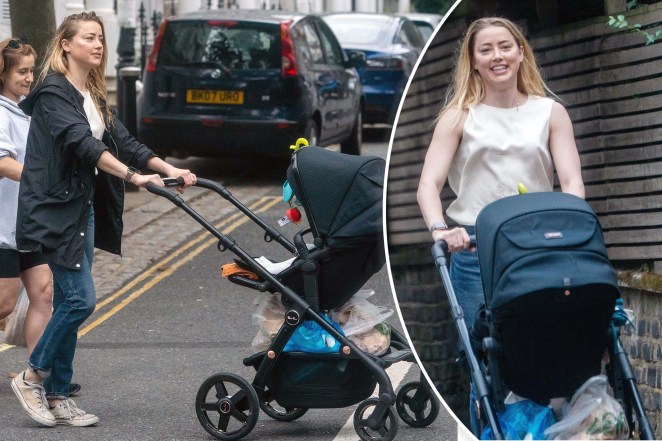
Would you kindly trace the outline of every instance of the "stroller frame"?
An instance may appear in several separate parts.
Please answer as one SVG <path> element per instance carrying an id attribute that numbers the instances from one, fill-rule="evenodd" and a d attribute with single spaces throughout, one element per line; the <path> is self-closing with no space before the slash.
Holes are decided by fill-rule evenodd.
<path id="1" fill-rule="evenodd" d="M 275 241 L 302 260 L 277 275 L 282 276 L 298 270 L 302 272 L 305 294 L 304 299 L 263 267 L 231 238 L 222 233 L 172 191 L 152 184 L 147 185 L 147 190 L 170 201 L 184 211 L 218 239 L 217 247 L 221 252 L 229 250 L 239 258 L 240 262 L 260 277 L 259 281 L 236 275 L 227 277 L 233 283 L 262 292 L 279 292 L 286 308 L 284 323 L 266 351 L 255 354 L 244 360 L 244 365 L 255 367 L 257 372 L 251 384 L 236 374 L 222 373 L 209 377 L 201 386 L 196 399 L 196 413 L 201 424 L 211 435 L 223 440 L 241 439 L 255 427 L 260 408 L 272 418 L 282 421 L 293 421 L 305 413 L 307 408 L 288 406 L 281 412 L 269 406 L 269 400 L 279 398 L 270 396 L 267 384 L 271 375 L 283 356 L 284 347 L 297 327 L 307 320 L 313 321 L 340 343 L 340 353 L 329 354 L 286 353 L 294 358 L 314 358 L 320 360 L 357 360 L 368 370 L 379 386 L 378 398 L 367 398 L 355 409 L 354 426 L 361 439 L 388 441 L 394 439 L 398 427 L 394 406 L 399 416 L 411 427 L 425 427 L 436 419 L 440 405 L 421 373 L 420 381 L 407 383 L 396 396 L 385 368 L 399 361 L 416 362 L 405 338 L 395 329 L 391 327 L 391 346 L 396 350 L 379 357 L 364 352 L 323 318 L 319 312 L 317 300 L 317 261 L 328 252 L 324 249 L 309 251 L 303 239 L 310 229 L 297 233 L 293 243 L 265 222 L 232 195 L 225 187 L 214 181 L 198 178 L 196 186 L 214 191 L 241 211 L 265 231 L 264 238 L 266 242 Z M 225 381 L 241 389 L 234 396 L 223 396 L 226 392 Z M 218 402 L 210 403 L 204 401 L 208 391 L 216 387 Z M 234 417 L 241 423 L 238 430 L 227 430 L 228 420 Z M 181 186 L 181 180 L 164 178 L 165 187 Z M 219 412 L 218 424 L 207 417 L 207 412 Z M 347 407 L 347 403 L 336 405 L 308 406 L 313 407 Z M 363 416 L 370 407 L 372 411 L 368 417 Z M 423 414 L 429 406 L 430 414 Z"/>

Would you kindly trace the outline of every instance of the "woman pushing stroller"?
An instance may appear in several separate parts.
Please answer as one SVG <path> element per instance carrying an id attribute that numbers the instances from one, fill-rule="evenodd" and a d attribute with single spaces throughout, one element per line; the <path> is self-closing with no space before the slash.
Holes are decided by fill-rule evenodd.
<path id="1" fill-rule="evenodd" d="M 424 163 L 417 194 L 418 203 L 434 241 L 444 240 L 452 254 L 450 276 L 461 307 L 470 324 L 484 300 L 477 254 L 469 249 L 469 235 L 475 234 L 474 225 L 480 210 L 493 201 L 516 194 L 520 182 L 531 192 L 553 191 L 555 168 L 562 191 L 584 198 L 584 192 L 579 155 L 576 147 L 570 118 L 562 105 L 546 96 L 549 91 L 542 79 L 530 46 L 520 29 L 512 22 L 503 18 L 481 18 L 470 25 L 462 42 L 455 69 L 453 83 L 438 119 Z M 449 229 L 443 216 L 440 194 L 447 179 L 457 198 L 447 209 L 447 215 L 459 226 Z M 479 437 L 480 427 L 474 407 L 470 406 L 472 431 Z"/>
<path id="2" fill-rule="evenodd" d="M 143 188 L 148 183 L 164 186 L 159 174 L 142 175 L 135 169 L 149 169 L 174 177 L 183 177 L 183 187 L 194 185 L 197 178 L 190 171 L 176 168 L 160 159 L 147 147 L 137 142 L 107 108 L 104 75 L 108 53 L 101 19 L 94 12 L 68 16 L 59 27 L 50 43 L 44 65 L 42 81 L 20 105 L 21 109 L 32 118 L 27 140 L 27 148 L 19 192 L 16 238 L 18 249 L 43 253 L 53 274 L 53 314 L 29 359 L 29 367 L 12 380 L 12 388 L 24 408 L 35 421 L 47 426 L 57 425 L 86 426 L 98 423 L 98 417 L 79 409 L 69 397 L 69 385 L 71 380 L 78 328 L 94 311 L 96 298 L 91 269 L 94 246 L 116 254 L 121 252 L 122 215 L 124 187 L 123 180 Z"/>

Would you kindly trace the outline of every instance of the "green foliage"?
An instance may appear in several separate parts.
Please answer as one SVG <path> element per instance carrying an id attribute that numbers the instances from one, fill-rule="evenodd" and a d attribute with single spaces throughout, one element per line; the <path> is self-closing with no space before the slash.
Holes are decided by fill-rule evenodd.
<path id="1" fill-rule="evenodd" d="M 662 40 L 662 30 L 658 30 L 654 33 L 650 33 L 646 31 L 641 29 L 641 25 L 639 24 L 630 25 L 623 15 L 615 16 L 609 16 L 609 20 L 607 24 L 614 29 L 627 30 L 631 32 L 635 32 L 643 36 L 646 40 L 646 45 L 653 44 L 658 40 Z"/>
<path id="2" fill-rule="evenodd" d="M 412 2 L 414 7 L 417 12 L 422 13 L 431 13 L 443 15 L 446 13 L 455 2 L 455 0 L 413 0 Z"/>

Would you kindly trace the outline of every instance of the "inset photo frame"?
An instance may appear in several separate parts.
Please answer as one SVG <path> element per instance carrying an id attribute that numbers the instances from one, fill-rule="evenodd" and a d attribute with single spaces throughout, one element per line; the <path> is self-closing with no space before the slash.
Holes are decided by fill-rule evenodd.
<path id="1" fill-rule="evenodd" d="M 662 254 L 659 166 L 662 156 L 659 124 L 662 106 L 660 46 L 662 2 L 585 1 L 578 3 L 560 2 L 489 1 L 458 1 L 430 42 L 410 81 L 393 130 L 385 190 L 386 238 L 393 287 L 403 322 L 425 370 L 444 401 L 468 430 L 477 420 L 476 437 L 491 436 L 484 431 L 495 427 L 508 439 L 516 439 L 507 426 L 506 409 L 523 400 L 551 409 L 548 422 L 532 439 L 556 424 L 547 434 L 562 440 L 585 435 L 587 419 L 569 428 L 558 427 L 572 415 L 566 413 L 573 395 L 580 399 L 594 376 L 609 375 L 608 397 L 622 405 L 615 418 L 627 426 L 626 438 L 656 439 L 662 436 L 658 355 Z M 477 314 L 451 307 L 442 272 L 431 251 L 436 239 L 447 238 L 452 249 L 464 244 L 464 236 L 449 233 L 457 228 L 476 225 L 476 217 L 489 204 L 510 198 L 516 202 L 497 205 L 483 229 L 468 231 L 478 239 L 477 258 L 492 259 L 470 267 L 481 274 L 472 276 L 483 286 L 479 301 L 487 306 L 473 351 L 485 384 L 478 387 L 458 331 L 461 317 L 470 337 Z M 522 264 L 534 272 L 527 275 L 501 266 L 532 257 L 528 249 L 541 251 L 541 266 Z M 535 210 L 543 212 L 502 232 L 502 224 Z M 505 303 L 523 298 L 512 314 L 499 315 Z M 451 285 L 459 292 L 459 306 L 470 310 L 463 295 L 467 288 Z M 515 41 L 515 55 L 508 53 L 503 32 Z M 589 264 L 585 259 L 586 246 L 600 259 Z M 572 220 L 567 211 L 585 213 L 585 220 Z M 476 28 L 475 21 L 488 16 L 496 19 Z M 565 300 L 578 298 L 576 307 L 558 306 Z M 518 257 L 507 255 L 518 247 L 517 233 L 522 235 Z M 509 395 L 513 388 L 537 396 Z M 557 372 L 539 367 L 568 366 Z M 521 68 L 528 75 L 512 81 Z M 560 257 L 553 257 L 548 248 L 556 248 Z M 517 343 L 530 344 L 519 353 Z M 550 359 L 530 360 L 527 354 Z M 512 276 L 498 285 L 497 277 Z M 505 290 L 511 298 L 498 300 Z M 587 240 L 569 239 L 575 233 Z M 538 71 L 541 81 L 529 76 Z"/>

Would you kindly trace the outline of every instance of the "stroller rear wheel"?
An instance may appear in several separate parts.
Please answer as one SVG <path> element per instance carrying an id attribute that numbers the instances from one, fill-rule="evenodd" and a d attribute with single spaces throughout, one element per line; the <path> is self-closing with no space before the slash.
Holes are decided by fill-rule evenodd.
<path id="1" fill-rule="evenodd" d="M 436 398 L 426 385 L 419 381 L 415 381 L 404 384 L 396 396 L 396 409 L 401 419 L 409 426 L 419 428 L 426 427 L 432 423 L 438 415 L 440 408 L 439 403 Z"/>
<path id="2" fill-rule="evenodd" d="M 257 422 L 259 411 L 258 397 L 252 385 L 238 375 L 227 373 L 220 373 L 210 377 L 200 386 L 196 398 L 196 413 L 199 420 L 205 430 L 216 438 L 228 441 L 240 439 L 249 433 L 255 426 Z"/>
<path id="3" fill-rule="evenodd" d="M 393 406 L 388 406 L 387 411 L 381 421 L 375 421 L 372 415 L 374 409 L 380 402 L 378 398 L 369 398 L 359 404 L 354 414 L 354 418 L 353 422 L 355 430 L 359 436 L 364 441 L 390 441 L 394 439 L 398 430 L 398 420 Z"/>
<path id="4" fill-rule="evenodd" d="M 288 422 L 293 421 L 303 416 L 308 410 L 308 408 L 286 407 L 279 406 L 269 389 L 267 387 L 259 400 L 259 406 L 268 416 L 278 421 Z"/>

